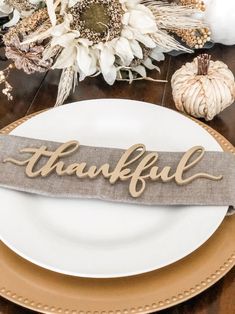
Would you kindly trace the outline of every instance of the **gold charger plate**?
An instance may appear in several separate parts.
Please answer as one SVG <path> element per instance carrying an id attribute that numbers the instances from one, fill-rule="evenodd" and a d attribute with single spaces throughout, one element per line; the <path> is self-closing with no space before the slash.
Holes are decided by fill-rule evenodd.
<path id="1" fill-rule="evenodd" d="M 218 229 L 207 242 L 191 254 L 176 263 L 155 271 L 145 274 L 131 277 L 111 279 L 90 279 L 74 277 L 59 274 L 39 267 L 23 259 L 0 242 L 0 295 L 16 303 L 31 309 L 44 313 L 85 314 L 113 314 L 148 313 L 167 308 L 187 300 L 207 289 L 225 275 L 235 264 L 235 216 L 226 217 Z M 213 136 L 225 150 L 235 154 L 235 149 L 222 135 L 200 122 L 195 120 Z M 34 115 L 30 115 L 15 122 L 3 129 L 0 133 L 6 134 Z"/>

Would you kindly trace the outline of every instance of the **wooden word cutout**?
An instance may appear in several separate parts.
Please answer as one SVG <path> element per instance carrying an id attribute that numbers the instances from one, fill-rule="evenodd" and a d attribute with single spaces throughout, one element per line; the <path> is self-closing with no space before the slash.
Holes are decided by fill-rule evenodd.
<path id="1" fill-rule="evenodd" d="M 27 176 L 31 178 L 42 177 L 46 177 L 52 173 L 55 173 L 59 176 L 70 175 L 74 175 L 80 178 L 87 178 L 94 179 L 100 175 L 107 179 L 111 184 L 115 184 L 119 180 L 123 181 L 130 180 L 129 187 L 129 191 L 132 197 L 137 198 L 143 193 L 146 187 L 146 180 L 167 182 L 174 181 L 179 185 L 183 185 L 188 184 L 196 179 L 201 178 L 217 181 L 223 179 L 222 175 L 216 176 L 206 173 L 197 173 L 184 179 L 184 173 L 201 161 L 205 153 L 205 149 L 201 146 L 196 146 L 191 148 L 181 157 L 174 173 L 169 165 L 160 170 L 156 163 L 159 156 L 157 152 L 146 153 L 145 145 L 141 144 L 134 145 L 124 152 L 118 161 L 114 169 L 110 169 L 110 166 L 107 162 L 99 167 L 92 165 L 86 170 L 87 166 L 87 162 L 73 163 L 67 166 L 61 159 L 74 153 L 79 150 L 80 143 L 74 140 L 61 145 L 54 151 L 49 151 L 45 145 L 38 148 L 25 148 L 20 151 L 22 153 L 29 153 L 33 154 L 30 158 L 22 161 L 10 158 L 5 159 L 4 162 L 8 162 L 22 166 L 26 166 L 25 172 Z M 35 165 L 44 157 L 48 158 L 40 169 L 35 170 Z M 130 170 L 129 166 L 138 161 L 138 163 L 134 170 Z"/>

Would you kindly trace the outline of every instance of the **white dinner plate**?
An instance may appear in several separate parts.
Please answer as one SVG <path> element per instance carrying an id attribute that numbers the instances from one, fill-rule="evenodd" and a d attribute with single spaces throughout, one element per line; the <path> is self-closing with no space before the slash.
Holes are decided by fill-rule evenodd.
<path id="1" fill-rule="evenodd" d="M 215 231 L 222 221 L 227 211 L 227 207 L 149 206 L 113 203 L 98 200 L 74 199 L 59 199 L 42 197 L 0 188 L 0 234 L 1 240 L 19 255 L 36 264 L 54 271 L 77 276 L 101 278 L 126 276 L 147 272 L 165 266 L 178 260 L 191 253 L 205 242 Z M 208 150 L 222 151 L 220 147 L 213 137 L 193 121 L 174 111 L 155 105 L 136 101 L 116 99 L 100 99 L 74 103 L 44 112 L 32 118 L 15 129 L 11 134 L 22 136 L 63 142 L 73 139 L 79 140 L 81 144 L 95 146 L 127 148 L 136 143 L 145 143 L 148 150 L 167 151 L 185 151 L 195 145 L 202 145 Z"/>

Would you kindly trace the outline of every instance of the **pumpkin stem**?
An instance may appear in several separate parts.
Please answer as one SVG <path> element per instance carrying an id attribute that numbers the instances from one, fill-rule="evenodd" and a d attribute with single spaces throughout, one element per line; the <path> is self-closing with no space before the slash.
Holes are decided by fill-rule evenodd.
<path id="1" fill-rule="evenodd" d="M 207 75 L 208 73 L 210 62 L 211 56 L 207 54 L 202 54 L 197 57 L 198 63 L 198 75 Z"/>

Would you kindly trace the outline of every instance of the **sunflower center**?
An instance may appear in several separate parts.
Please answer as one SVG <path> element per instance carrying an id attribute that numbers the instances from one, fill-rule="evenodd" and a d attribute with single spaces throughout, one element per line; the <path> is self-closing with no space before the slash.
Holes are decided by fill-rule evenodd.
<path id="1" fill-rule="evenodd" d="M 90 40 L 95 44 L 101 42 L 114 39 L 120 35 L 122 28 L 122 21 L 121 21 L 123 13 L 122 7 L 119 0 L 79 0 L 69 11 L 73 17 L 73 21 L 71 27 L 73 29 L 79 30 L 81 37 L 86 38 Z"/>
<path id="2" fill-rule="evenodd" d="M 84 23 L 85 27 L 95 32 L 100 33 L 105 32 L 110 21 L 110 18 L 108 14 L 107 6 L 102 6 L 98 4 L 95 3 L 83 11 L 80 17 L 81 17 L 81 21 L 82 21 L 86 22 Z"/>

